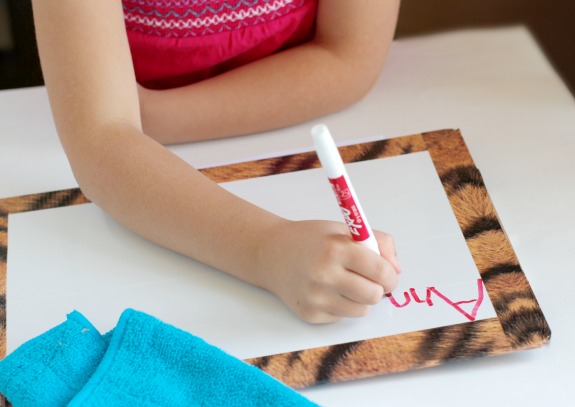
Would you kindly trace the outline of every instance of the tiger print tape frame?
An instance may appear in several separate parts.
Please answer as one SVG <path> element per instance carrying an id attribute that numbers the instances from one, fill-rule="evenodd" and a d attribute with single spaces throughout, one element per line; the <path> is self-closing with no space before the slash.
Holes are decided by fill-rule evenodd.
<path id="1" fill-rule="evenodd" d="M 348 163 L 426 151 L 430 154 L 449 201 L 498 317 L 420 331 L 254 358 L 246 360 L 290 386 L 296 388 L 302 388 L 322 383 L 343 381 L 393 373 L 438 365 L 449 360 L 457 360 L 489 355 L 496 355 L 539 347 L 548 342 L 551 334 L 548 325 L 497 215 L 479 172 L 474 164 L 459 130 L 442 130 L 341 147 L 342 159 Z M 6 284 L 8 237 L 8 214 L 80 204 L 89 202 L 78 188 L 4 199 L 0 200 L 0 358 L 6 353 L 6 303 L 7 299 Z M 224 182 L 320 167 L 315 151 L 203 169 L 205 175 L 217 182 Z"/>

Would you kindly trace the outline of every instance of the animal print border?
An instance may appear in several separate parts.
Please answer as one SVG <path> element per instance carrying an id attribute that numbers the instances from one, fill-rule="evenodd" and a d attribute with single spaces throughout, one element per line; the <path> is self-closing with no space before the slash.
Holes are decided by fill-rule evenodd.
<path id="1" fill-rule="evenodd" d="M 548 325 L 496 213 L 481 176 L 470 155 L 459 130 L 441 130 L 341 147 L 342 159 L 347 163 L 428 151 L 434 164 L 471 253 L 498 317 L 427 330 L 261 357 L 245 360 L 294 388 L 302 388 L 323 383 L 343 381 L 439 365 L 449 360 L 456 360 L 488 355 L 495 355 L 538 347 L 548 342 L 551 334 Z M 8 239 L 8 214 L 87 203 L 88 201 L 78 188 L 56 192 L 42 193 L 0 200 L 0 358 L 6 353 L 6 282 Z M 290 155 L 215 167 L 200 170 L 207 176 L 217 182 L 224 182 L 320 167 L 315 151 Z"/>

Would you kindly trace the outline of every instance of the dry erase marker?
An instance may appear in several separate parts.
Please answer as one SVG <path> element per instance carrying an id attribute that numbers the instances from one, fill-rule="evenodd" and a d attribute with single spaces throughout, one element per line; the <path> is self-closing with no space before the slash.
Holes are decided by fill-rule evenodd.
<path id="1" fill-rule="evenodd" d="M 345 221 L 347 224 L 353 239 L 357 242 L 380 254 L 377 242 L 367 220 L 351 183 L 340 155 L 327 126 L 322 124 L 318 124 L 312 128 L 311 132 L 317 153 L 320 161 L 327 174 L 328 179 L 334 192 Z"/>

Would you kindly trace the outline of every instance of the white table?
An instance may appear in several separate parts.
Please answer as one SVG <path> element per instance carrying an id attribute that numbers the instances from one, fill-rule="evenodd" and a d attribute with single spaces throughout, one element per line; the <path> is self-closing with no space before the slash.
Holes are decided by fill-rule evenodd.
<path id="1" fill-rule="evenodd" d="M 393 44 L 385 70 L 372 92 L 354 107 L 321 119 L 331 127 L 338 142 L 382 135 L 390 137 L 446 128 L 459 128 L 483 177 L 502 222 L 553 332 L 550 345 L 538 350 L 448 364 L 440 367 L 377 378 L 320 386 L 302 391 L 306 396 L 323 405 L 334 406 L 405 405 L 430 406 L 540 405 L 569 406 L 573 404 L 575 371 L 575 315 L 574 306 L 575 268 L 571 257 L 575 247 L 575 101 L 527 31 L 521 27 L 453 32 L 398 41 Z M 0 198 L 70 188 L 77 186 L 57 138 L 45 90 L 41 88 L 0 91 Z M 309 134 L 310 122 L 286 129 L 247 137 L 171 147 L 180 156 L 199 167 L 250 159 L 258 156 L 310 149 L 311 145 Z"/>

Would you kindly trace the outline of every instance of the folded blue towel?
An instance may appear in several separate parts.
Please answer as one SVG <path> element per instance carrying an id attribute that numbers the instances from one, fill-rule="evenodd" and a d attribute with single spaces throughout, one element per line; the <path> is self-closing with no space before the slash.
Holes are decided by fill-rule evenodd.
<path id="1" fill-rule="evenodd" d="M 102 337 L 89 321 L 78 312 L 74 311 L 67 316 L 67 321 L 53 328 L 41 335 L 27 342 L 5 358 L 0 363 L 0 393 L 7 397 L 15 407 L 36 406 L 44 406 L 48 407 L 65 406 L 86 384 L 98 366 L 108 346 L 106 338 Z"/>
<path id="2" fill-rule="evenodd" d="M 262 371 L 225 353 L 221 350 L 190 334 L 141 312 L 128 309 L 122 315 L 110 338 L 100 336 L 88 321 L 77 312 L 70 314 L 67 322 L 28 342 L 0 362 L 0 390 L 16 407 L 27 406 L 83 406 L 251 406 L 311 406 L 315 404 Z M 65 351 L 55 350 L 60 342 L 69 344 Z M 78 366 L 69 367 L 78 361 Z"/>

